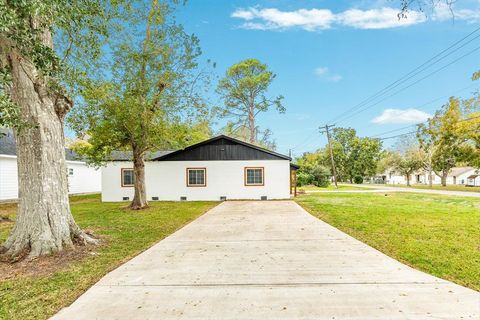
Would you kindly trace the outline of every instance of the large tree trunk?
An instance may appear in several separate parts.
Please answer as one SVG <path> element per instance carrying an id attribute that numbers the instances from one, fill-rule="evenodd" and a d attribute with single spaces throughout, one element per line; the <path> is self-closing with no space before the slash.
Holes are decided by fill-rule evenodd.
<path id="1" fill-rule="evenodd" d="M 130 208 L 134 210 L 138 210 L 143 209 L 148 207 L 148 203 L 146 195 L 145 172 L 145 167 L 144 152 L 139 150 L 135 147 L 133 147 L 134 177 L 135 175 L 134 182 L 134 197 L 131 204 L 130 203 Z"/>
<path id="2" fill-rule="evenodd" d="M 52 93 L 47 85 L 46 80 L 41 78 L 33 64 L 12 48 L 9 52 L 1 51 L 2 62 L 7 64 L 12 76 L 12 85 L 10 91 L 11 99 L 19 108 L 21 121 L 30 124 L 25 128 L 15 131 L 18 173 L 19 199 L 15 226 L 0 251 L 9 257 L 19 257 L 28 251 L 31 258 L 60 251 L 66 247 L 70 247 L 75 240 L 85 243 L 94 243 L 98 242 L 82 232 L 75 222 L 71 214 L 69 205 L 63 127 L 64 117 L 72 105 L 71 101 L 63 95 Z M 45 32 L 44 40 L 47 45 L 51 45 L 51 37 L 49 32 Z"/>
<path id="3" fill-rule="evenodd" d="M 410 183 L 410 174 L 407 174 L 406 177 L 407 182 L 407 186 L 408 186 L 412 185 Z"/>

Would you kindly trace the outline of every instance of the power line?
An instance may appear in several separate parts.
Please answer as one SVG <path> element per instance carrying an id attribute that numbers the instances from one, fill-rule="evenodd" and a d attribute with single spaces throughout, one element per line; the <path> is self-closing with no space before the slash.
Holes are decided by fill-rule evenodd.
<path id="1" fill-rule="evenodd" d="M 419 124 L 415 124 L 400 128 L 388 131 L 378 134 L 371 136 L 371 138 L 381 137 L 382 136 L 386 134 L 397 132 L 408 128 L 416 126 L 421 123 L 417 123 Z"/>
<path id="2" fill-rule="evenodd" d="M 398 86 L 402 83 L 407 81 L 419 73 L 423 71 L 442 60 L 466 45 L 479 37 L 477 36 L 466 43 L 444 56 L 439 59 L 438 58 L 442 55 L 480 30 L 480 26 L 470 33 L 437 54 L 408 73 L 398 79 L 381 90 L 349 109 L 342 113 L 331 121 L 332 122 L 342 118 L 350 112 L 358 108 L 363 106 L 373 100 Z M 419 71 L 417 70 L 422 69 Z M 435 62 L 431 63 L 433 61 Z"/>
<path id="3" fill-rule="evenodd" d="M 412 131 L 410 132 L 409 132 L 393 136 L 391 136 L 383 138 L 377 138 L 380 140 L 385 140 L 394 138 L 404 136 L 413 134 L 417 132 L 418 131 Z M 470 118 L 462 119 L 455 122 L 457 123 L 461 122 L 470 121 L 479 118 L 480 118 L 480 116 L 475 116 Z M 370 138 L 374 138 L 376 136 L 373 136 Z M 416 126 L 420 124 L 422 124 L 420 123 L 415 125 Z M 409 128 L 407 127 L 406 127 L 402 129 Z M 426 122 L 423 122 L 421 123 L 425 123 Z M 474 130 L 473 130 L 471 131 L 476 131 Z M 409 127 L 411 127 L 410 125 Z"/>
<path id="4" fill-rule="evenodd" d="M 385 140 L 399 137 L 413 134 L 417 132 L 418 131 L 413 131 L 406 133 L 393 136 L 391 136 L 383 138 L 379 138 L 377 139 L 382 141 Z"/>
<path id="5" fill-rule="evenodd" d="M 435 102 L 449 97 L 454 95 L 455 94 L 466 90 L 476 86 L 476 84 L 475 83 L 468 86 L 453 92 L 449 95 L 443 96 L 429 101 L 419 106 L 414 108 L 414 109 L 418 110 L 422 110 L 425 106 L 429 105 Z M 422 122 L 419 123 L 400 128 L 380 133 L 373 136 L 372 137 L 372 138 L 376 137 L 395 132 L 415 126 L 419 124 L 424 123 Z M 405 110 L 400 113 L 396 116 L 400 116 L 408 112 L 409 112 L 409 110 Z"/>
<path id="6" fill-rule="evenodd" d="M 428 65 L 427 66 L 422 68 L 410 76 L 405 79 L 401 81 L 397 80 L 395 85 L 391 84 L 388 90 L 383 90 L 385 91 L 380 94 L 376 94 L 372 99 L 369 99 L 360 105 L 357 105 L 357 107 L 361 107 L 364 106 L 389 92 L 394 89 L 398 87 L 402 84 L 413 78 L 417 75 L 421 73 L 437 63 L 441 61 L 459 50 L 465 46 L 478 38 L 480 38 L 480 34 L 474 38 L 470 40 L 454 50 L 450 52 L 446 55 L 436 60 L 435 62 Z M 420 81 L 416 82 L 417 83 Z"/>
<path id="7" fill-rule="evenodd" d="M 401 92 L 402 92 L 416 84 L 420 82 L 445 69 L 451 65 L 471 54 L 479 50 L 480 50 L 480 46 L 478 47 L 477 47 L 465 54 L 436 70 L 432 72 L 412 83 L 407 86 L 404 87 L 390 95 L 375 103 L 366 107 L 366 108 L 361 109 L 354 113 L 349 115 L 350 116 L 345 117 L 340 121 L 338 122 L 344 122 L 344 121 L 349 119 L 358 114 L 367 110 L 396 95 Z"/>
<path id="8" fill-rule="evenodd" d="M 291 148 L 293 150 L 295 150 L 306 145 L 306 144 L 312 140 L 312 138 L 316 137 L 317 135 L 317 127 L 314 132 L 309 136 L 305 139 L 299 144 Z"/>

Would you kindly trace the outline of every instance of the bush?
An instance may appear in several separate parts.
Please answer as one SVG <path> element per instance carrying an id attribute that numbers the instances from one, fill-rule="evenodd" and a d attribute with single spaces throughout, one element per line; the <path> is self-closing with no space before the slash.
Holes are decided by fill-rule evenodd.
<path id="1" fill-rule="evenodd" d="M 353 178 L 355 184 L 362 184 L 364 180 L 362 176 L 355 176 L 354 179 Z"/>
<path id="2" fill-rule="evenodd" d="M 302 186 L 308 185 L 312 184 L 313 178 L 313 177 L 311 174 L 303 172 L 298 172 L 297 175 L 297 185 L 301 187 Z"/>
<path id="3" fill-rule="evenodd" d="M 329 181 L 330 175 L 330 170 L 327 168 L 323 166 L 316 166 L 312 171 L 313 179 L 312 184 L 313 184 L 318 187 L 327 187 L 330 183 L 330 179 Z"/>

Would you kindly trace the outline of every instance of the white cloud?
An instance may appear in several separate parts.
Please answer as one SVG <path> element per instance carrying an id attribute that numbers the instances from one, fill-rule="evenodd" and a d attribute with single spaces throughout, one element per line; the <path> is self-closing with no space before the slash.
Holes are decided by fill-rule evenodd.
<path id="1" fill-rule="evenodd" d="M 425 112 L 412 108 L 408 109 L 385 109 L 382 114 L 372 119 L 372 122 L 378 124 L 408 124 L 412 123 L 413 124 L 423 122 L 432 116 Z"/>
<path id="2" fill-rule="evenodd" d="M 281 11 L 275 8 L 267 8 L 263 9 L 251 8 L 246 9 L 239 9 L 233 12 L 231 16 L 235 18 L 240 18 L 247 21 L 256 19 L 259 21 L 252 23 L 245 23 L 241 26 L 248 29 L 284 29 L 294 27 L 299 27 L 311 31 L 319 29 L 328 29 L 334 20 L 335 18 L 332 12 L 327 9 L 301 9 L 294 11 Z"/>
<path id="3" fill-rule="evenodd" d="M 301 9 L 290 11 L 282 11 L 276 8 L 264 8 L 252 7 L 245 9 L 237 9 L 230 16 L 241 19 L 245 21 L 240 27 L 247 29 L 266 30 L 283 30 L 291 28 L 301 28 L 308 31 L 312 31 L 323 30 L 338 26 L 350 27 L 358 29 L 385 29 L 409 26 L 422 23 L 427 21 L 427 17 L 423 12 L 412 10 L 409 11 L 406 17 L 399 19 L 399 9 L 385 6 L 383 7 L 365 10 L 352 8 L 338 13 L 334 13 L 328 9 Z M 461 20 L 472 23 L 476 22 L 480 22 L 480 9 L 476 10 L 470 9 L 454 9 L 454 16 L 455 20 Z M 439 21 L 452 20 L 452 13 L 449 7 L 439 4 L 430 16 L 432 20 Z"/>
<path id="4" fill-rule="evenodd" d="M 319 67 L 314 70 L 314 74 L 319 78 L 327 81 L 336 82 L 342 80 L 342 76 L 338 74 L 335 74 L 330 72 L 328 67 Z"/>
<path id="5" fill-rule="evenodd" d="M 436 6 L 431 19 L 440 21 L 457 20 L 462 20 L 467 22 L 472 23 L 480 22 L 480 9 L 472 10 L 474 9 L 467 9 L 463 8 L 463 9 L 450 8 L 446 3 L 440 2 Z"/>
<path id="6" fill-rule="evenodd" d="M 398 14 L 400 10 L 388 7 L 382 7 L 384 8 L 367 10 L 351 9 L 345 11 L 337 15 L 337 19 L 340 24 L 360 29 L 383 29 L 408 26 L 424 22 L 426 19 L 425 15 L 416 11 L 410 11 L 407 18 L 399 19 Z"/>

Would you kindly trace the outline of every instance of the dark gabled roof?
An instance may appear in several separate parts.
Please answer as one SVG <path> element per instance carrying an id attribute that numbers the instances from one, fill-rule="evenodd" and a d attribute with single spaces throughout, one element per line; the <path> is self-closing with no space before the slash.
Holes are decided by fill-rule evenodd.
<path id="1" fill-rule="evenodd" d="M 213 160 L 276 160 L 280 159 L 287 160 L 291 160 L 290 157 L 265 149 L 256 145 L 245 142 L 225 135 L 220 135 L 204 141 L 190 146 L 153 159 L 155 161 L 163 161 L 202 160 L 204 161 Z"/>
<path id="2" fill-rule="evenodd" d="M 132 161 L 133 159 L 133 155 L 132 151 L 112 151 L 106 160 L 109 161 Z M 167 150 L 161 150 L 163 151 L 147 152 L 145 156 L 145 160 L 151 160 L 168 154 L 173 152 L 175 151 Z"/>
<path id="3" fill-rule="evenodd" d="M 16 145 L 15 140 L 13 134 L 11 130 L 7 130 L 3 129 L 4 130 L 0 130 L 0 155 L 5 155 L 16 156 Z M 84 161 L 80 155 L 69 149 L 65 149 L 66 160 L 75 161 Z"/>

